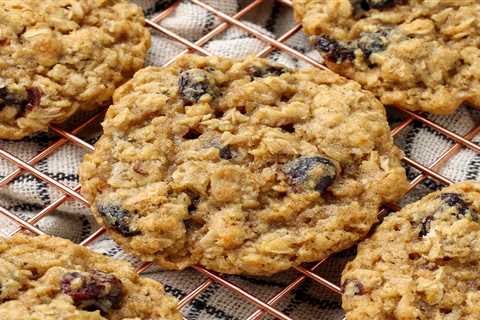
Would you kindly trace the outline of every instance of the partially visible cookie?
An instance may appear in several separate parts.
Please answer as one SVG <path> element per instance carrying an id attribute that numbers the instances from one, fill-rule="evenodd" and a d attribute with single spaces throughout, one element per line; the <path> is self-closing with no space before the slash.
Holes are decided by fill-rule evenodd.
<path id="1" fill-rule="evenodd" d="M 480 2 L 476 0 L 437 0 L 433 1 L 417 0 L 293 0 L 297 19 L 303 23 L 305 33 L 314 36 L 310 39 L 324 57 L 328 66 L 335 71 L 359 82 L 365 88 L 376 94 L 384 104 L 441 114 L 450 113 L 465 102 L 480 108 Z"/>
<path id="2" fill-rule="evenodd" d="M 315 261 L 350 246 L 366 234 L 377 218 L 379 206 L 386 201 L 394 201 L 402 195 L 407 185 L 404 170 L 400 164 L 401 152 L 393 145 L 383 106 L 371 93 L 362 90 L 358 84 L 330 72 L 313 69 L 298 71 L 262 59 L 248 58 L 241 61 L 217 57 L 204 57 L 189 55 L 181 58 L 167 68 L 147 68 L 138 72 L 132 80 L 117 90 L 103 125 L 104 133 L 96 145 L 93 153 L 86 156 L 80 168 L 82 192 L 92 204 L 92 210 L 98 221 L 105 225 L 110 235 L 125 248 L 146 260 L 154 260 L 163 267 L 176 269 L 198 264 L 224 273 L 269 275 L 308 261 Z"/>
<path id="3" fill-rule="evenodd" d="M 359 245 L 356 258 L 346 266 L 342 276 L 343 298 L 343 306 L 348 320 L 374 319 L 379 320 L 453 320 L 475 320 L 480 318 L 480 183 L 466 182 L 453 185 L 438 192 L 433 193 L 387 217 L 371 237 Z"/>
<path id="4" fill-rule="evenodd" d="M 144 63 L 144 56 L 150 45 L 150 35 L 144 24 L 143 12 L 140 7 L 125 0 L 1 0 L 0 4 L 0 139 L 20 139 L 35 132 L 47 130 L 49 124 L 62 122 L 79 109 L 91 109 L 109 105 L 114 89 L 131 77 Z"/>
<path id="5" fill-rule="evenodd" d="M 10 239 L 0 241 L 0 320 L 56 320 L 60 319 L 71 320 L 148 320 L 152 319 L 165 320 L 181 320 L 181 316 L 176 310 L 176 302 L 174 298 L 166 296 L 162 284 L 150 279 L 141 278 L 127 262 L 117 260 L 98 254 L 64 239 L 47 236 L 32 237 L 23 235 L 17 235 Z"/>

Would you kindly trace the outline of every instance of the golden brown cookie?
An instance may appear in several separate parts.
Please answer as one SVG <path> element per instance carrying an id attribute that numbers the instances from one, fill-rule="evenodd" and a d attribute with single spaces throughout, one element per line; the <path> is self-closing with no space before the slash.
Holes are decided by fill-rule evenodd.
<path id="1" fill-rule="evenodd" d="M 393 145 L 383 106 L 368 92 L 362 90 L 358 84 L 329 72 L 316 69 L 297 71 L 262 59 L 250 58 L 240 61 L 217 57 L 203 57 L 190 55 L 181 58 L 167 68 L 148 68 L 137 72 L 133 79 L 117 90 L 103 125 L 104 132 L 93 153 L 86 156 L 80 170 L 83 193 L 92 204 L 92 210 L 98 221 L 106 226 L 110 235 L 125 248 L 146 260 L 154 260 L 164 267 L 176 269 L 198 264 L 217 271 L 234 274 L 271 274 L 305 262 L 318 260 L 350 246 L 366 234 L 377 218 L 378 209 L 383 202 L 397 200 L 407 188 L 404 170 L 400 164 L 401 152 Z"/>
<path id="2" fill-rule="evenodd" d="M 297 19 L 303 23 L 305 33 L 312 36 L 312 42 L 323 56 L 328 66 L 335 71 L 357 81 L 365 88 L 371 91 L 386 105 L 393 105 L 409 109 L 444 114 L 452 112 L 464 102 L 480 108 L 480 1 L 474 0 L 293 0 Z"/>
<path id="3" fill-rule="evenodd" d="M 182 320 L 180 313 L 176 311 L 176 299 L 166 296 L 162 284 L 150 279 L 141 278 L 127 262 L 117 260 L 98 254 L 64 239 L 47 236 L 32 237 L 23 235 L 17 235 L 7 240 L 0 240 L 0 320 L 56 320 L 60 319 L 71 320 Z"/>
<path id="4" fill-rule="evenodd" d="M 150 35 L 144 25 L 144 18 L 141 8 L 125 0 L 1 0 L 0 5 L 0 139 L 20 139 L 35 132 L 47 130 L 49 124 L 62 122 L 79 109 L 91 109 L 109 105 L 114 89 L 131 77 L 144 63 L 144 56 L 150 45 Z"/>
<path id="5" fill-rule="evenodd" d="M 480 319 L 480 279 L 478 271 L 480 267 L 480 183 L 466 182 L 453 185 L 438 192 L 433 193 L 387 217 L 371 237 L 359 245 L 356 258 L 348 264 L 343 273 L 342 279 L 344 291 L 343 306 L 348 320 L 362 320 L 366 319 L 385 320 L 449 320 L 453 319 L 470 320 Z"/>

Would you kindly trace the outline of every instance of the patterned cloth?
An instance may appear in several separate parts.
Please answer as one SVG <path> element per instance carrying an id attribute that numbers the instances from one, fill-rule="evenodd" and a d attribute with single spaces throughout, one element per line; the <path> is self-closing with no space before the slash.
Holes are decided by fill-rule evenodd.
<path id="1" fill-rule="evenodd" d="M 309 280 L 279 303 L 278 307 L 294 319 L 343 319 L 339 296 Z M 0 189 L 0 205 L 24 219 L 28 219 L 61 196 L 61 192 L 33 176 L 26 174 L 20 176 L 6 187 Z M 182 311 L 187 319 L 246 319 L 256 308 L 215 283 Z M 87 208 L 77 201 L 68 201 L 38 223 L 38 227 L 45 232 L 79 242 L 93 232 L 97 227 Z M 419 122 L 415 122 L 396 137 L 396 142 L 410 158 L 428 166 L 453 144 L 452 140 Z M 213 14 L 186 1 L 179 4 L 174 14 L 163 20 L 161 25 L 194 42 L 223 22 Z M 270 37 L 278 37 L 294 26 L 292 9 L 277 1 L 265 0 L 253 11 L 242 18 L 243 22 Z M 85 151 L 79 147 L 69 143 L 34 166 L 40 171 L 70 187 L 75 187 L 78 183 L 77 169 Z M 231 57 L 240 57 L 259 52 L 268 45 L 240 29 L 231 27 L 207 43 L 204 47 L 209 53 Z M 269 278 L 228 276 L 227 278 L 262 299 L 267 300 L 296 277 L 299 273 L 291 271 Z M 440 173 L 454 181 L 469 179 L 480 181 L 480 155 L 464 148 L 440 169 Z M 177 272 L 151 270 L 148 275 L 163 282 L 171 295 L 182 297 L 204 281 L 205 277 L 192 270 Z M 0 141 L 0 147 L 26 161 L 57 140 L 59 136 L 43 133 L 19 142 Z M 463 107 L 452 116 L 427 116 L 433 121 L 459 134 L 464 134 L 480 123 L 480 112 L 470 107 Z M 154 41 L 146 62 L 150 65 L 161 65 L 184 50 L 183 46 L 154 32 Z M 352 257 L 353 249 L 336 255 L 321 266 L 318 273 L 335 283 L 339 283 L 339 274 L 345 261 Z M 229 15 L 233 15 L 251 2 L 244 0 L 204 0 L 209 4 Z M 126 258 L 135 263 L 134 259 L 127 256 L 108 238 L 103 238 L 92 245 L 94 250 L 119 258 Z M 305 36 L 300 32 L 287 41 L 288 45 L 316 59 L 320 59 L 319 55 L 309 46 Z M 427 180 L 402 200 L 402 204 L 412 201 L 431 190 L 439 188 L 437 183 Z M 153 15 L 171 2 L 167 0 L 137 0 L 148 15 Z M 307 65 L 284 53 L 273 51 L 267 58 L 295 67 L 303 67 Z M 0 235 L 6 235 L 16 227 L 4 218 L 0 218 Z M 98 126 L 80 135 L 92 144 L 100 133 Z M 0 160 L 0 174 L 2 178 L 15 169 L 7 160 Z M 402 114 L 389 109 L 392 126 L 402 120 Z M 65 126 L 71 129 L 88 115 L 79 115 Z M 419 175 L 418 171 L 407 168 L 410 180 Z M 473 140 L 480 143 L 480 135 Z"/>

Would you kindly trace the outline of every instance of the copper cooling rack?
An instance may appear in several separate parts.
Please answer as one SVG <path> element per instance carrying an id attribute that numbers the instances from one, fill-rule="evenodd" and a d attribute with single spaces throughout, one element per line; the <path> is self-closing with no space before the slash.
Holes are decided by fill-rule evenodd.
<path id="1" fill-rule="evenodd" d="M 35 226 L 40 220 L 51 213 L 66 201 L 78 201 L 88 208 L 88 201 L 79 193 L 80 185 L 70 188 L 40 171 L 34 167 L 39 161 L 52 155 L 61 147 L 66 144 L 74 144 L 88 151 L 94 151 L 94 146 L 77 136 L 80 131 L 101 121 L 104 112 L 100 112 L 70 132 L 55 126 L 50 126 L 51 131 L 58 135 L 58 140 L 29 160 L 24 161 L 0 147 L 0 157 L 18 167 L 9 174 L 0 180 L 0 188 L 4 188 L 16 178 L 22 174 L 29 173 L 44 182 L 60 190 L 63 194 L 60 198 L 45 207 L 26 222 L 5 208 L 0 207 L 0 214 L 12 221 L 17 227 L 10 236 L 24 229 L 38 235 L 45 233 Z M 212 55 L 201 46 L 230 27 L 236 27 L 241 29 L 265 43 L 266 47 L 256 55 L 263 58 L 275 50 L 283 51 L 297 59 L 302 60 L 318 68 L 327 69 L 322 64 L 285 44 L 287 40 L 301 30 L 301 25 L 297 24 L 278 38 L 274 39 L 261 33 L 239 20 L 264 2 L 264 0 L 255 0 L 231 17 L 199 0 L 188 0 L 192 3 L 201 7 L 215 15 L 223 22 L 195 42 L 190 41 L 161 26 L 160 21 L 174 12 L 178 2 L 154 17 L 146 20 L 147 25 L 169 38 L 180 43 L 186 47 L 184 51 L 169 60 L 165 65 L 169 65 L 180 56 L 192 52 L 205 55 Z M 327 288 L 336 294 L 342 294 L 339 285 L 328 280 L 316 273 L 326 260 L 322 260 L 307 268 L 300 266 L 295 268 L 298 273 L 296 278 L 266 301 L 262 301 L 252 292 L 248 292 L 220 275 L 207 270 L 199 266 L 192 267 L 198 272 L 204 275 L 208 279 L 191 291 L 180 300 L 178 308 L 182 309 L 190 303 L 210 286 L 216 283 L 238 295 L 244 302 L 255 305 L 257 309 L 245 319 L 250 320 L 260 319 L 267 314 L 277 319 L 288 320 L 294 320 L 275 307 L 279 302 L 308 279 L 319 285 Z M 394 137 L 414 122 L 420 122 L 452 140 L 454 144 L 429 165 L 424 165 L 407 157 L 403 158 L 404 164 L 416 169 L 421 173 L 410 182 L 410 191 L 426 179 L 432 179 L 446 185 L 452 184 L 450 180 L 439 173 L 439 169 L 451 158 L 464 148 L 470 149 L 480 155 L 480 146 L 471 141 L 480 131 L 480 124 L 475 127 L 463 136 L 457 134 L 419 114 L 397 108 L 406 118 L 391 131 Z M 102 227 L 87 237 L 81 244 L 85 246 L 90 245 L 100 237 L 106 230 Z M 383 208 L 380 213 L 382 215 L 399 208 L 394 203 Z M 146 271 L 152 263 L 144 263 L 138 269 L 139 274 Z M 275 0 L 291 8 L 291 0 Z"/>

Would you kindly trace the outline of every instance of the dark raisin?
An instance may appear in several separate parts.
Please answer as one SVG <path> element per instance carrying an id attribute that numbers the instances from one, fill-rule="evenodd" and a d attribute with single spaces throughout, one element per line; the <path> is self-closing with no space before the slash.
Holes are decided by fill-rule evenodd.
<path id="1" fill-rule="evenodd" d="M 444 314 L 448 314 L 452 312 L 452 309 L 450 308 L 441 308 L 439 309 L 440 313 Z"/>
<path id="2" fill-rule="evenodd" d="M 476 210 L 472 209 L 471 211 L 470 209 L 470 214 L 473 221 L 478 222 L 479 222 L 479 214 Z"/>
<path id="3" fill-rule="evenodd" d="M 280 65 L 275 65 L 271 64 L 273 65 L 259 66 L 253 66 L 249 67 L 248 71 L 251 76 L 253 77 L 260 78 L 264 78 L 270 76 L 279 76 L 285 73 L 289 72 L 289 70 L 287 67 Z"/>
<path id="4" fill-rule="evenodd" d="M 188 212 L 191 213 L 195 211 L 200 201 L 200 196 L 197 192 L 189 190 L 185 190 L 186 194 L 188 195 L 190 199 L 190 203 L 188 207 Z"/>
<path id="5" fill-rule="evenodd" d="M 8 94 L 8 88 L 4 85 L 0 83 L 0 105 L 3 105 L 5 103 L 5 99 Z"/>
<path id="6" fill-rule="evenodd" d="M 193 140 L 199 138 L 202 134 L 202 133 L 192 128 L 191 129 L 190 128 L 184 136 L 183 134 L 183 138 L 189 140 Z"/>
<path id="7" fill-rule="evenodd" d="M 410 252 L 408 256 L 410 260 L 417 260 L 422 257 L 421 256 L 421 255 L 415 252 L 412 252 L 411 254 Z"/>
<path id="8" fill-rule="evenodd" d="M 42 93 L 40 89 L 33 87 L 22 90 L 13 91 L 8 89 L 5 85 L 0 87 L 0 110 L 7 106 L 11 106 L 17 108 L 18 112 L 17 117 L 21 115 L 27 110 L 31 110 L 34 108 L 39 106 L 41 101 Z"/>
<path id="9" fill-rule="evenodd" d="M 222 118 L 223 117 L 225 112 L 221 110 L 216 109 L 214 112 L 214 117 L 218 119 L 218 118 Z"/>
<path id="10" fill-rule="evenodd" d="M 181 72 L 178 84 L 180 94 L 185 104 L 192 104 L 197 103 L 202 96 L 206 94 L 213 94 L 210 81 L 210 77 L 209 73 L 203 70 L 199 69 L 192 69 Z"/>
<path id="11" fill-rule="evenodd" d="M 478 221 L 478 213 L 472 208 L 469 205 L 462 197 L 460 194 L 454 193 L 443 193 L 440 195 L 440 199 L 445 202 L 444 203 L 450 207 L 453 207 L 457 209 L 456 218 L 460 219 L 466 216 L 467 213 L 470 213 L 472 220 L 477 221 Z"/>
<path id="12" fill-rule="evenodd" d="M 332 185 L 335 179 L 335 176 L 334 175 L 330 175 L 326 176 L 320 177 L 315 186 L 315 190 L 321 193 L 325 191 L 330 185 Z"/>
<path id="13" fill-rule="evenodd" d="M 337 168 L 331 159 L 318 156 L 311 157 L 301 157 L 291 161 L 285 165 L 284 170 L 293 185 L 301 185 L 307 188 L 321 193 L 325 191 L 328 187 L 332 185 L 337 175 Z"/>
<path id="14" fill-rule="evenodd" d="M 377 9 L 381 9 L 393 6 L 395 4 L 396 0 L 364 0 L 365 5 L 369 7 L 367 8 Z"/>
<path id="15" fill-rule="evenodd" d="M 2 109 L 6 106 L 12 106 L 16 107 L 20 109 L 24 109 L 23 108 L 24 103 L 25 105 L 26 97 L 20 96 L 20 91 L 18 95 L 13 93 L 5 86 L 1 86 L 0 89 L 0 110 Z"/>
<path id="16" fill-rule="evenodd" d="M 237 111 L 244 115 L 247 114 L 247 110 L 245 106 L 237 106 Z"/>
<path id="17" fill-rule="evenodd" d="M 123 292 L 123 286 L 121 281 L 113 275 L 99 271 L 93 271 L 91 272 L 75 272 L 67 273 L 63 278 L 60 285 L 62 292 L 71 297 L 74 303 L 78 308 L 89 311 L 94 311 L 99 310 L 104 315 L 108 314 L 111 309 L 116 309 L 120 308 L 124 293 Z"/>
<path id="18" fill-rule="evenodd" d="M 229 160 L 233 158 L 233 154 L 231 149 L 230 146 L 225 146 L 221 148 L 220 147 L 219 154 L 220 158 L 227 160 Z"/>
<path id="19" fill-rule="evenodd" d="M 368 1 L 364 0 L 361 0 L 360 3 L 361 10 L 362 9 L 366 11 L 370 10 L 370 4 L 369 6 Z"/>
<path id="20" fill-rule="evenodd" d="M 333 40 L 328 37 L 321 36 L 317 36 L 319 37 L 315 38 L 316 42 L 315 44 L 317 49 L 323 52 L 325 52 L 331 54 L 337 50 L 339 45 L 337 41 Z"/>
<path id="21" fill-rule="evenodd" d="M 380 52 L 385 50 L 387 46 L 387 32 L 383 30 L 379 32 L 363 33 L 361 34 L 357 44 L 359 48 L 362 52 L 365 58 L 365 59 L 369 59 L 370 55 L 373 53 Z"/>
<path id="22" fill-rule="evenodd" d="M 295 128 L 293 124 L 287 124 L 280 127 L 280 128 L 285 131 L 290 133 L 294 133 L 295 132 Z"/>
<path id="23" fill-rule="evenodd" d="M 361 295 L 365 294 L 365 289 L 362 283 L 359 281 L 355 279 L 349 279 L 347 280 L 341 284 L 341 288 L 343 293 L 351 295 Z"/>
<path id="24" fill-rule="evenodd" d="M 350 2 L 352 6 L 354 12 L 353 13 L 354 17 L 357 17 L 363 11 L 368 11 L 370 8 L 366 0 L 350 0 Z"/>
<path id="25" fill-rule="evenodd" d="M 8 105 L 17 107 L 22 108 L 28 103 L 28 97 L 25 91 L 19 90 L 15 92 L 9 90 L 7 86 L 3 85 L 0 88 L 0 105 L 4 106 Z"/>
<path id="26" fill-rule="evenodd" d="M 449 207 L 456 207 L 458 210 L 458 214 L 464 216 L 468 208 L 467 204 L 461 196 L 460 194 L 454 193 L 443 193 L 440 195 L 440 199 L 444 201 Z"/>
<path id="27" fill-rule="evenodd" d="M 431 225 L 431 221 L 433 221 L 433 216 L 428 216 L 423 219 L 420 225 L 421 226 L 420 229 L 419 236 L 422 237 L 426 236 L 429 233 Z"/>
<path id="28" fill-rule="evenodd" d="M 133 230 L 131 225 L 132 219 L 131 214 L 127 210 L 123 209 L 118 206 L 97 206 L 97 209 L 102 216 L 104 221 L 112 228 L 118 232 L 125 236 L 133 236 L 139 234 L 140 232 L 136 230 Z"/>
<path id="29" fill-rule="evenodd" d="M 348 60 L 354 60 L 355 58 L 354 48 L 346 45 L 336 40 L 330 38 L 326 36 L 318 36 L 313 38 L 316 49 L 320 51 L 325 54 L 327 58 L 337 63 L 339 63 Z"/>

